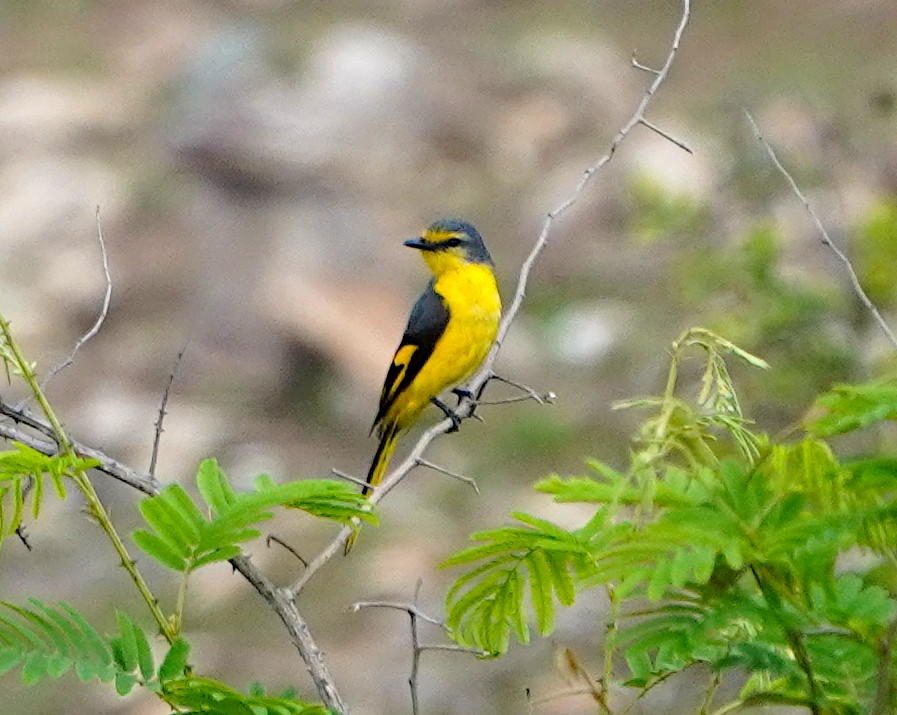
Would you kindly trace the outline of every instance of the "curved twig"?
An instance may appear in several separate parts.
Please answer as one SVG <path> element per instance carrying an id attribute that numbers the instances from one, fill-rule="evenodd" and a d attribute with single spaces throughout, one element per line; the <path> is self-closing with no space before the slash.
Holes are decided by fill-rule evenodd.
<path id="1" fill-rule="evenodd" d="M 845 253 L 834 243 L 824 225 L 789 171 L 784 167 L 770 143 L 766 140 L 754 118 L 748 110 L 744 109 L 745 114 L 751 125 L 756 138 L 766 151 L 774 165 L 790 185 L 792 191 L 801 202 L 819 232 L 821 242 L 830 249 L 844 265 L 855 294 L 869 312 L 882 332 L 891 344 L 897 349 L 897 337 L 882 316 L 878 309 L 868 296 L 861 284 L 852 263 Z"/>

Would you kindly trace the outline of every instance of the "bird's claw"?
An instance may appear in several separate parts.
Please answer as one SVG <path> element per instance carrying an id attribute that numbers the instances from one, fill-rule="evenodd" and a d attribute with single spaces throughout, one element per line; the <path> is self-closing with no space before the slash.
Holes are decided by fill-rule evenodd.
<path id="1" fill-rule="evenodd" d="M 441 410 L 445 415 L 448 418 L 452 421 L 452 426 L 447 431 L 447 433 L 451 433 L 459 431 L 462 419 L 457 413 L 440 400 L 434 397 L 431 402 Z"/>

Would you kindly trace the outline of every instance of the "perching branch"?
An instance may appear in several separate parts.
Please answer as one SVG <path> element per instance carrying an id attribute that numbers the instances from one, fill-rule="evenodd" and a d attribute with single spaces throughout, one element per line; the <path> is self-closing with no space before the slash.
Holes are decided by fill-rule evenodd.
<path id="1" fill-rule="evenodd" d="M 243 554 L 229 561 L 260 594 L 280 618 L 286 629 L 290 639 L 299 652 L 313 681 L 318 694 L 327 708 L 336 713 L 348 713 L 348 709 L 342 700 L 324 657 L 323 653 L 312 636 L 307 623 L 297 608 L 294 597 L 288 589 L 278 587 L 254 565 L 249 556 Z"/>
<path id="2" fill-rule="evenodd" d="M 523 303 L 532 267 L 548 243 L 554 221 L 576 204 L 583 191 L 592 179 L 612 158 L 619 146 L 637 125 L 642 123 L 648 106 L 667 76 L 679 49 L 680 42 L 690 17 L 690 0 L 683 0 L 683 10 L 666 60 L 643 95 L 634 113 L 613 138 L 607 152 L 585 170 L 582 177 L 566 199 L 546 214 L 540 234 L 520 269 L 514 296 L 500 323 L 495 342 L 480 368 L 468 383 L 467 390 L 474 395 L 479 395 L 482 389 L 493 375 L 493 365 L 504 340 Z M 424 432 L 406 459 L 388 473 L 379 487 L 368 496 L 371 503 L 376 504 L 419 464 L 424 451 L 436 437 L 447 432 L 453 425 L 447 417 Z M 342 552 L 345 543 L 354 531 L 353 527 L 345 526 L 303 572 L 289 589 L 296 597 L 310 579 L 338 553 Z M 461 419 L 470 418 L 476 405 L 475 400 L 465 397 L 460 402 L 455 412 Z"/>
<path id="3" fill-rule="evenodd" d="M 827 230 L 792 176 L 783 165 L 772 147 L 762 134 L 758 125 L 748 110 L 744 109 L 745 114 L 751 125 L 757 139 L 764 148 L 778 170 L 788 182 L 793 192 L 801 202 L 818 230 L 821 242 L 830 249 L 844 265 L 853 288 L 854 292 L 872 316 L 887 339 L 897 350 L 897 337 L 884 319 L 863 288 L 849 258 L 832 240 Z"/>

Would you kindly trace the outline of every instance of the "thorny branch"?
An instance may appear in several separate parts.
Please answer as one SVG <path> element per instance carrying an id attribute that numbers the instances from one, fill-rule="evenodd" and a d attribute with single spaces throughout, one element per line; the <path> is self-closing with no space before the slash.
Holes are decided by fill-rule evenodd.
<path id="1" fill-rule="evenodd" d="M 849 258 L 832 240 L 825 227 L 815 211 L 793 177 L 780 161 L 774 149 L 765 138 L 755 120 L 748 110 L 744 109 L 745 114 L 751 125 L 757 139 L 763 147 L 778 170 L 788 182 L 793 192 L 803 205 L 819 232 L 821 242 L 830 249 L 844 265 L 855 293 L 865 307 L 870 313 L 885 336 L 897 350 L 897 337 L 884 319 L 863 288 Z"/>
<path id="2" fill-rule="evenodd" d="M 327 707 L 337 713 L 347 713 L 348 709 L 343 702 L 327 667 L 323 654 L 310 632 L 306 622 L 298 610 L 291 594 L 284 589 L 279 588 L 258 569 L 246 554 L 231 560 L 233 567 L 257 590 L 283 622 L 293 644 L 299 652 L 314 683 L 319 696 Z M 98 450 L 86 446 L 74 440 L 70 440 L 72 450 L 80 456 L 92 458 L 99 462 L 97 470 L 151 496 L 159 493 L 162 483 L 153 476 L 141 473 Z M 0 437 L 19 441 L 47 455 L 54 455 L 58 453 L 56 441 L 46 441 L 32 436 L 9 425 L 0 423 Z M 54 429 L 48 423 L 23 410 L 18 409 L 0 400 L 0 413 L 44 435 L 52 437 Z"/>
<path id="3" fill-rule="evenodd" d="M 680 42 L 690 17 L 690 0 L 683 0 L 683 10 L 666 60 L 643 95 L 634 113 L 613 138 L 607 152 L 585 170 L 582 177 L 566 199 L 546 214 L 539 236 L 520 269 L 514 296 L 501 321 L 495 342 L 479 370 L 466 387 L 471 394 L 477 395 L 492 376 L 495 359 L 522 305 L 533 265 L 549 241 L 554 221 L 573 206 L 591 180 L 612 158 L 619 146 L 636 126 L 642 123 L 649 104 L 667 77 L 679 49 Z M 425 431 L 406 458 L 386 476 L 380 486 L 370 494 L 369 499 L 372 504 L 378 503 L 419 464 L 424 451 L 436 437 L 448 431 L 452 426 L 452 421 L 447 418 Z M 342 552 L 344 544 L 353 532 L 353 527 L 346 525 L 308 566 L 289 589 L 296 596 L 315 574 L 337 554 Z M 455 412 L 463 419 L 470 417 L 476 405 L 474 400 L 463 398 Z"/>
<path id="4" fill-rule="evenodd" d="M 149 468 L 149 475 L 154 477 L 163 429 L 163 424 L 164 418 L 167 414 L 166 409 L 172 386 L 185 351 L 183 347 L 177 354 L 174 367 L 169 374 L 160 405 L 157 420 L 154 426 L 154 437 Z"/>

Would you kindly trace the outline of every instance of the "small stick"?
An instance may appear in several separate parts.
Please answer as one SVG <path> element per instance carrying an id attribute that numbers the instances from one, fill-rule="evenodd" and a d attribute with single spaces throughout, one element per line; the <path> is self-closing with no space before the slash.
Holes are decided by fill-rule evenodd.
<path id="1" fill-rule="evenodd" d="M 659 135 L 685 151 L 691 155 L 694 155 L 693 150 L 683 142 L 675 138 L 648 120 L 643 117 L 638 121 L 641 125 L 653 131 Z"/>
<path id="2" fill-rule="evenodd" d="M 427 460 L 419 457 L 416 461 L 418 465 L 423 466 L 448 476 L 459 480 L 470 485 L 479 496 L 480 493 L 477 483 L 474 479 L 451 471 Z"/>
<path id="3" fill-rule="evenodd" d="M 168 377 L 155 424 L 155 430 L 149 469 L 149 475 L 154 477 L 161 438 L 163 430 L 163 420 L 167 413 L 166 408 L 173 382 L 175 378 L 186 348 L 182 348 L 177 355 L 174 367 Z"/>

